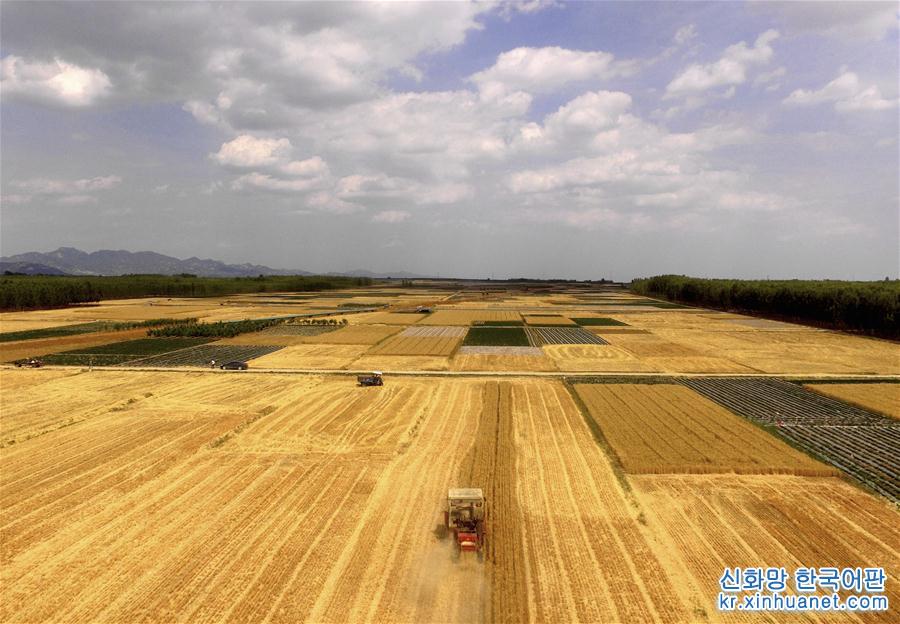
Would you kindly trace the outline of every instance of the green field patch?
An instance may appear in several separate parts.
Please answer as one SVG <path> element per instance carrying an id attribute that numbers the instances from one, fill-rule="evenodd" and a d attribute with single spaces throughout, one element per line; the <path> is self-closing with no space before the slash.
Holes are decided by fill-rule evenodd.
<path id="1" fill-rule="evenodd" d="M 46 364 L 71 365 L 112 365 L 170 352 L 210 342 L 211 338 L 145 338 L 92 347 L 82 348 L 50 355 L 42 358 Z"/>
<path id="2" fill-rule="evenodd" d="M 523 327 L 470 327 L 463 342 L 463 346 L 530 346 L 529 339 Z"/>
<path id="3" fill-rule="evenodd" d="M 99 321 L 41 329 L 12 332 L 0 334 L 0 342 L 6 342 L 77 335 L 105 331 L 120 331 L 144 327 L 150 328 L 163 326 L 196 323 L 196 318 L 181 319 L 167 318 L 160 318 L 143 321 L 126 322 Z"/>
<path id="4" fill-rule="evenodd" d="M 573 318 L 570 319 L 580 326 L 628 326 L 628 324 L 611 318 Z"/>
<path id="5" fill-rule="evenodd" d="M 0 342 L 5 342 L 58 337 L 76 335 L 101 331 L 110 323 L 96 322 L 90 323 L 85 323 L 40 329 L 10 332 L 0 333 Z"/>

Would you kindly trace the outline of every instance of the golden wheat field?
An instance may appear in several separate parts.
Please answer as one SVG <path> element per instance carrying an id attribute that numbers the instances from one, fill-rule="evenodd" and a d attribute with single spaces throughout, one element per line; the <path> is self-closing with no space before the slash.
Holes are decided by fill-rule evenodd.
<path id="1" fill-rule="evenodd" d="M 387 339 L 371 349 L 367 352 L 372 355 L 429 355 L 446 356 L 451 355 L 463 338 L 458 336 L 438 337 L 398 335 Z"/>
<path id="2" fill-rule="evenodd" d="M 633 473 L 774 473 L 828 476 L 839 474 L 834 468 L 817 462 L 688 388 L 669 384 L 611 384 L 577 384 L 575 390 L 627 471 Z"/>
<path id="3" fill-rule="evenodd" d="M 766 475 L 766 481 L 716 480 L 708 475 L 634 478 L 635 494 L 626 489 L 563 383 L 545 380 L 399 378 L 383 388 L 357 388 L 351 379 L 293 375 L 92 371 L 40 379 L 47 371 L 3 371 L 3 380 L 16 375 L 23 400 L 4 408 L 3 423 L 19 440 L 2 452 L 2 621 L 342 621 L 480 621 L 691 622 L 699 609 L 718 622 L 710 597 L 722 565 L 823 560 L 814 548 L 834 543 L 808 526 L 838 526 L 854 536 L 854 547 L 840 561 L 890 560 L 898 532 L 886 505 L 833 478 Z M 469 559 L 453 564 L 448 545 L 433 535 L 448 484 L 464 483 L 484 488 L 491 502 L 485 563 Z M 82 403 L 68 407 L 65 422 L 35 420 L 34 413 L 58 411 L 75 388 L 84 388 Z M 816 491 L 841 501 L 823 518 Z M 772 513 L 788 514 L 794 523 L 774 530 Z M 731 501 L 742 501 L 748 518 Z"/>
<path id="4" fill-rule="evenodd" d="M 806 387 L 825 395 L 896 419 L 900 419 L 900 383 L 866 383 L 864 384 L 807 384 Z"/>

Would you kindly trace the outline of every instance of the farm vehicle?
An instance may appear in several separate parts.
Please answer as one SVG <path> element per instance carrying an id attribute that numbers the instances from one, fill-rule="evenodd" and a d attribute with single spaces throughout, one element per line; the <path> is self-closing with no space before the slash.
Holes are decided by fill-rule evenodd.
<path id="1" fill-rule="evenodd" d="M 383 386 L 382 372 L 376 371 L 366 375 L 361 375 L 357 377 L 357 381 L 360 386 Z"/>
<path id="2" fill-rule="evenodd" d="M 448 490 L 447 506 L 444 512 L 444 521 L 439 530 L 439 537 L 443 538 L 449 535 L 453 535 L 454 559 L 458 559 L 461 553 L 474 552 L 479 561 L 483 561 L 483 554 L 486 537 L 484 517 L 485 513 L 484 499 L 482 489 L 478 488 L 452 488 Z"/>
<path id="3" fill-rule="evenodd" d="M 39 368 L 43 366 L 44 364 L 42 360 L 35 358 L 26 358 L 24 359 L 18 360 L 14 363 L 16 367 Z"/>

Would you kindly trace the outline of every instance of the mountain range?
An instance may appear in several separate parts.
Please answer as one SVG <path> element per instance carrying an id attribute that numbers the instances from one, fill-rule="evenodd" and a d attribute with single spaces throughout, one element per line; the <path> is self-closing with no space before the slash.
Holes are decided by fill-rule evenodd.
<path id="1" fill-rule="evenodd" d="M 150 251 L 132 252 L 124 250 L 101 250 L 89 253 L 70 247 L 61 247 L 51 252 L 29 252 L 0 258 L 0 272 L 53 275 L 100 275 L 155 274 L 167 275 L 190 274 L 207 277 L 245 277 L 261 275 L 311 275 L 309 271 L 279 269 L 247 263 L 241 264 L 229 264 L 216 260 L 193 257 L 184 260 Z M 409 279 L 423 277 L 405 272 L 388 274 L 359 270 L 327 273 L 333 275 L 381 278 L 386 277 L 405 278 Z"/>

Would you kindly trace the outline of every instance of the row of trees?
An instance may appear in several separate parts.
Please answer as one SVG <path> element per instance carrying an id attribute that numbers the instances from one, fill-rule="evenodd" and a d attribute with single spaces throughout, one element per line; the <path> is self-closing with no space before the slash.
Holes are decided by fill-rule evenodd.
<path id="1" fill-rule="evenodd" d="M 251 278 L 208 278 L 188 276 L 135 275 L 100 277 L 6 275 L 0 278 L 0 310 L 19 310 L 61 307 L 73 304 L 95 302 L 106 299 L 118 299 L 149 296 L 168 297 L 197 297 L 220 296 L 244 293 L 314 291 L 367 286 L 372 283 L 371 278 L 319 276 L 262 276 Z"/>
<path id="2" fill-rule="evenodd" d="M 256 332 L 284 322 L 285 318 L 215 322 L 209 323 L 191 323 L 173 324 L 148 330 L 148 336 L 155 337 L 207 337 L 222 338 L 233 337 L 243 333 Z"/>
<path id="3" fill-rule="evenodd" d="M 800 321 L 805 321 L 840 329 L 851 330 L 891 338 L 900 338 L 900 281 L 890 280 L 875 282 L 780 280 L 750 280 L 704 279 L 673 275 L 664 275 L 632 281 L 632 289 L 637 293 L 683 303 L 719 309 L 753 313 Z"/>

